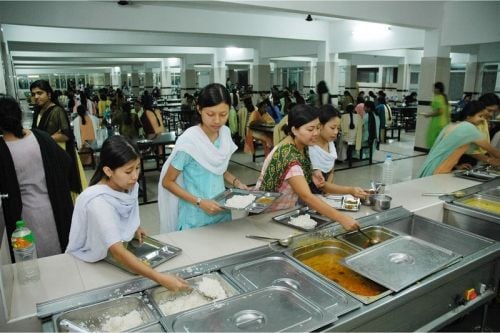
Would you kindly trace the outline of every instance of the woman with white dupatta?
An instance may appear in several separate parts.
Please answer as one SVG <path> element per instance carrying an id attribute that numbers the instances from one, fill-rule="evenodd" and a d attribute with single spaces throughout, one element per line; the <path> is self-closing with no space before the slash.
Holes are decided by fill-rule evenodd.
<path id="1" fill-rule="evenodd" d="M 367 194 L 363 189 L 356 187 L 338 185 L 333 183 L 335 161 L 337 158 L 337 153 L 334 142 L 338 136 L 341 120 L 339 111 L 329 104 L 319 107 L 320 132 L 315 145 L 309 147 L 309 154 L 313 170 L 313 176 L 316 182 L 311 184 L 311 191 L 317 194 L 321 193 L 336 194 L 350 194 L 356 197 L 360 197 L 364 198 Z"/>
<path id="2" fill-rule="evenodd" d="M 166 232 L 188 229 L 221 222 L 231 220 L 230 211 L 225 210 L 216 202 L 212 198 L 225 190 L 224 180 L 233 186 L 242 189 L 248 190 L 247 186 L 227 170 L 231 155 L 236 151 L 237 147 L 232 140 L 229 128 L 225 126 L 228 118 L 231 101 L 230 94 L 223 85 L 212 83 L 202 89 L 198 97 L 197 108 L 201 121 L 199 125 L 188 128 L 179 138 L 172 153 L 162 168 L 158 190 L 158 201 L 160 217 L 160 232 Z"/>

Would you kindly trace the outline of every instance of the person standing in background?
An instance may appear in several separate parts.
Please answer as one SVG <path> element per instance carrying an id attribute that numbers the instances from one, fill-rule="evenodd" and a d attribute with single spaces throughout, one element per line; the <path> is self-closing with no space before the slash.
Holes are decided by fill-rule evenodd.
<path id="1" fill-rule="evenodd" d="M 427 118 L 432 117 L 428 128 L 427 135 L 427 146 L 430 150 L 441 131 L 445 127 L 450 123 L 450 114 L 447 95 L 444 93 L 445 89 L 443 82 L 436 82 L 434 85 L 434 97 L 431 103 L 432 112 L 423 114 Z"/>
<path id="2" fill-rule="evenodd" d="M 76 152 L 75 141 L 66 112 L 58 103 L 58 101 L 53 99 L 53 91 L 48 81 L 44 80 L 37 80 L 30 85 L 30 90 L 36 106 L 33 118 L 32 129 L 39 129 L 48 133 L 68 154 L 71 158 L 73 163 L 70 173 L 70 188 L 73 193 L 75 199 L 77 194 L 87 187 L 87 182 L 81 162 Z"/>
<path id="3" fill-rule="evenodd" d="M 71 165 L 71 159 L 46 132 L 35 129 L 31 131 L 22 127 L 22 112 L 17 102 L 11 97 L 0 97 L 0 131 L 2 135 L 0 139 L 0 193 L 7 193 L 8 197 L 1 199 L 0 212 L 5 222 L 9 240 L 16 227 L 16 221 L 23 219 L 36 237 L 36 247 L 39 258 L 63 253 L 68 243 L 73 205 L 68 180 L 68 176 Z"/>

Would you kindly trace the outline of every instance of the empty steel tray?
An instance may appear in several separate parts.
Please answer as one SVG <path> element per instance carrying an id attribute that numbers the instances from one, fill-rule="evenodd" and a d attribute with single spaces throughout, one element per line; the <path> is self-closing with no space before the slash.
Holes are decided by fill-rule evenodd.
<path id="1" fill-rule="evenodd" d="M 183 251 L 180 248 L 164 243 L 156 239 L 145 236 L 141 245 L 136 239 L 129 242 L 124 242 L 125 247 L 144 263 L 154 268 L 174 257 L 178 255 Z M 126 267 L 114 259 L 109 252 L 107 256 L 104 260 L 122 269 L 135 274 Z"/>

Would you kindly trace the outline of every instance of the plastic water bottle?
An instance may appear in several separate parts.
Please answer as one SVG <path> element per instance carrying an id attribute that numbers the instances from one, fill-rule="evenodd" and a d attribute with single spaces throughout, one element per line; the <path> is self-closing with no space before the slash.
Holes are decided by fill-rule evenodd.
<path id="1" fill-rule="evenodd" d="M 385 185 L 385 192 L 389 192 L 390 185 L 393 183 L 394 167 L 391 154 L 387 154 L 385 160 L 383 164 L 382 181 Z"/>
<path id="2" fill-rule="evenodd" d="M 40 277 L 40 273 L 38 265 L 37 258 L 34 236 L 30 229 L 26 228 L 23 220 L 16 221 L 16 228 L 13 233 L 11 239 L 17 270 L 17 278 L 21 284 L 25 284 L 31 281 L 37 281 Z"/>

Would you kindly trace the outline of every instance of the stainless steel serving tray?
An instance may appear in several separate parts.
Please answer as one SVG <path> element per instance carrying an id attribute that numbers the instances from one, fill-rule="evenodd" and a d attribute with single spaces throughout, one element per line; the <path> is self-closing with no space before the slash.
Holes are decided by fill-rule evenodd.
<path id="1" fill-rule="evenodd" d="M 322 309 L 326 309 L 338 316 L 359 308 L 361 304 L 343 293 L 332 287 L 332 285 L 324 281 L 311 272 L 295 262 L 283 256 L 278 255 L 276 256 L 266 257 L 245 263 L 222 268 L 222 272 L 230 278 L 236 284 L 245 291 L 250 291 L 270 286 L 280 286 L 292 288 L 310 301 L 316 304 Z"/>
<path id="2" fill-rule="evenodd" d="M 483 169 L 478 169 L 459 171 L 454 173 L 455 176 L 462 178 L 468 179 L 472 179 L 478 181 L 486 181 L 494 179 L 500 176 L 500 174 L 497 172 L 482 168 Z"/>
<path id="3" fill-rule="evenodd" d="M 455 262 L 461 258 L 461 256 L 451 251 L 411 236 L 401 236 L 366 249 L 342 259 L 341 262 L 351 269 L 364 276 L 396 292 L 401 290 L 433 273 L 438 271 Z"/>
<path id="4" fill-rule="evenodd" d="M 285 214 L 279 215 L 272 218 L 273 221 L 283 225 L 297 229 L 303 231 L 311 231 L 319 229 L 333 222 L 333 221 L 323 216 L 318 214 L 314 211 L 305 206 L 289 212 Z M 289 223 L 292 218 L 305 214 L 309 214 L 312 219 L 318 223 L 314 228 L 308 229 L 299 226 L 293 225 Z"/>
<path id="5" fill-rule="evenodd" d="M 345 272 L 323 265 L 316 267 L 309 266 L 304 262 L 314 257 L 318 257 L 324 255 L 332 256 L 332 260 L 338 260 L 342 258 L 358 252 L 359 248 L 337 239 L 325 239 L 321 240 L 315 239 L 309 244 L 285 251 L 285 255 L 295 260 L 312 272 L 321 276 L 327 281 L 363 303 L 368 304 L 372 303 L 392 293 L 392 291 L 373 282 L 354 272 L 349 273 L 357 275 L 356 280 L 357 283 L 367 283 L 381 290 L 377 295 L 364 295 L 354 292 L 355 288 L 343 285 L 344 282 L 352 283 L 353 281 L 340 281 L 339 278 L 342 277 L 346 280 L 345 276 Z M 332 275 L 328 276 L 331 271 Z M 342 264 L 338 263 L 342 268 Z"/>
<path id="6" fill-rule="evenodd" d="M 474 195 L 454 200 L 453 203 L 459 206 L 489 214 L 500 217 L 500 198 L 493 196 L 481 194 L 474 194 Z"/>
<path id="7" fill-rule="evenodd" d="M 263 212 L 266 209 L 278 198 L 282 195 L 281 194 L 272 192 L 256 191 L 249 191 L 238 189 L 231 188 L 233 189 L 228 189 L 214 197 L 213 200 L 217 202 L 226 209 L 233 210 L 244 210 L 255 214 Z M 236 195 L 248 195 L 253 194 L 256 198 L 254 202 L 245 207 L 240 209 L 226 206 L 226 201 L 230 198 Z"/>
<path id="8" fill-rule="evenodd" d="M 142 322 L 140 325 L 130 327 L 125 331 L 138 330 L 159 321 L 139 295 L 135 296 L 128 296 L 99 303 L 64 312 L 53 316 L 53 321 L 54 327 L 57 332 L 69 332 L 66 328 L 61 325 L 61 321 L 67 320 L 81 328 L 82 331 L 96 332 L 97 331 L 103 331 L 103 326 L 109 318 L 127 315 L 135 309 L 139 312 Z"/>
<path id="9" fill-rule="evenodd" d="M 500 186 L 499 186 L 483 191 L 479 192 L 479 194 L 481 194 L 491 196 L 498 198 L 500 198 Z"/>
<path id="10" fill-rule="evenodd" d="M 196 309 L 160 319 L 168 331 L 177 332 L 239 332 L 243 331 L 260 332 L 277 332 L 288 331 L 309 332 L 324 326 L 337 319 L 334 315 L 330 315 L 292 289 L 283 287 L 271 286 L 235 296 L 219 303 L 206 305 Z"/>
<path id="11" fill-rule="evenodd" d="M 335 209 L 349 211 L 354 212 L 359 211 L 361 203 L 361 199 L 353 197 L 349 195 L 328 195 L 326 196 L 321 196 L 322 200 Z"/>
<path id="12" fill-rule="evenodd" d="M 141 244 L 135 239 L 129 242 L 125 242 L 124 246 L 138 258 L 143 262 L 154 268 L 168 260 L 178 255 L 183 251 L 179 248 L 162 242 L 156 239 L 146 236 Z M 135 274 L 126 267 L 114 259 L 111 254 L 109 254 L 104 260 L 111 264 L 116 266 L 122 269 Z"/>
<path id="13" fill-rule="evenodd" d="M 176 292 L 170 291 L 162 286 L 146 290 L 146 293 L 151 303 L 160 314 L 166 316 L 174 314 L 175 313 L 165 314 L 161 308 L 161 305 L 166 302 L 173 301 L 179 297 L 186 295 L 185 292 Z M 210 273 L 187 279 L 186 281 L 193 287 L 204 277 L 212 278 L 219 282 L 226 293 L 227 297 L 232 297 L 240 292 L 224 278 L 220 274 L 216 273 Z M 177 312 L 186 311 L 184 310 L 180 310 Z M 211 302 L 208 299 L 207 304 Z"/>

